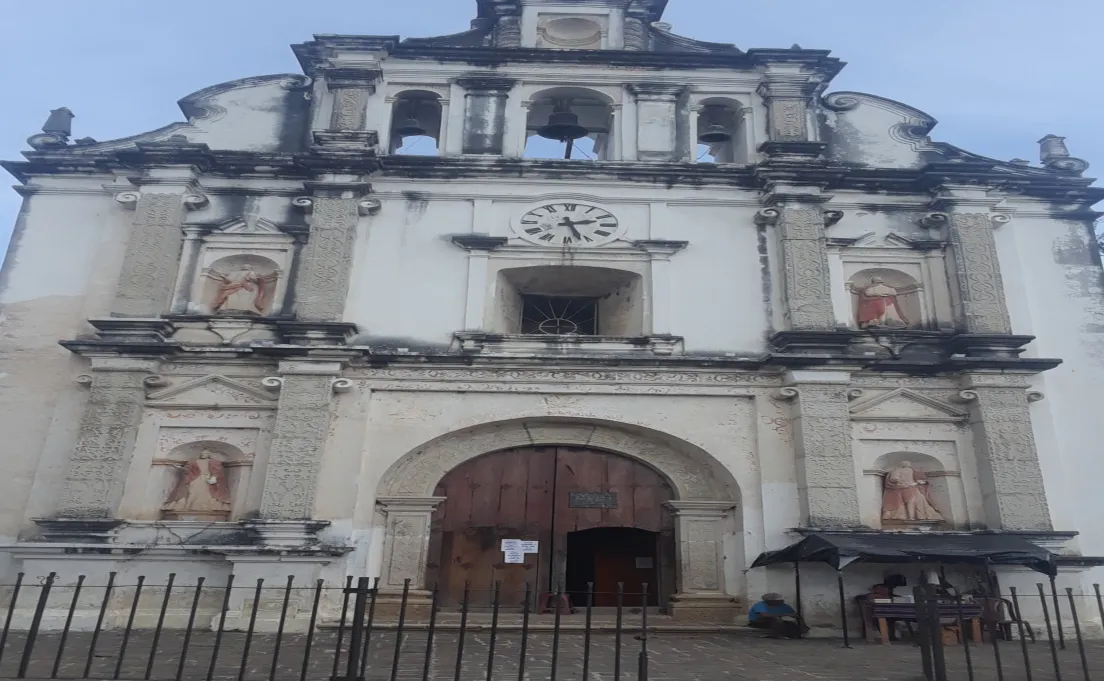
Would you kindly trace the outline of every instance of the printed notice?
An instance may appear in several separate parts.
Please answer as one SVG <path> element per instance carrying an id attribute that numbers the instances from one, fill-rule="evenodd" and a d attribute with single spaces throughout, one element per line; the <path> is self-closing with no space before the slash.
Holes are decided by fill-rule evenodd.
<path id="1" fill-rule="evenodd" d="M 505 552 L 518 552 L 522 551 L 522 540 L 518 539 L 503 539 L 501 543 L 501 550 Z"/>
<path id="2" fill-rule="evenodd" d="M 539 553 L 539 541 L 521 541 L 520 543 L 521 551 L 527 554 L 534 554 Z"/>
<path id="3" fill-rule="evenodd" d="M 521 551 L 506 550 L 505 552 L 505 558 L 504 562 L 507 564 L 522 564 L 525 560 L 525 554 Z"/>

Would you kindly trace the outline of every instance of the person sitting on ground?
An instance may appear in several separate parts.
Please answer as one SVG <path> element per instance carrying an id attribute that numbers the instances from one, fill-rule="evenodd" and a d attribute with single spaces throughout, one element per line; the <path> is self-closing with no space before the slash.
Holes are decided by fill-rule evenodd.
<path id="1" fill-rule="evenodd" d="M 748 613 L 748 625 L 753 628 L 768 630 L 767 636 L 771 638 L 800 638 L 808 629 L 791 606 L 785 603 L 784 599 L 779 593 L 769 593 L 762 596 L 762 600 L 751 607 Z"/>

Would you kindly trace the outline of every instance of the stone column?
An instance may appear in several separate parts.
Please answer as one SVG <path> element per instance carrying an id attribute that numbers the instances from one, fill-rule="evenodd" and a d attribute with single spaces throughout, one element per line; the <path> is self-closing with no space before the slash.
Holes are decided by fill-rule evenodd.
<path id="1" fill-rule="evenodd" d="M 158 385 L 157 361 L 114 357 L 93 357 L 90 374 L 79 377 L 79 381 L 90 386 L 90 396 L 79 426 L 76 445 L 68 461 L 57 515 L 62 519 L 103 520 L 113 518 L 122 497 L 137 434 L 143 413 L 147 387 Z M 58 534 L 48 528 L 49 533 Z"/>
<path id="2" fill-rule="evenodd" d="M 683 160 L 683 146 L 679 142 L 680 132 L 685 135 L 685 126 L 679 126 L 680 116 L 679 101 L 685 90 L 685 86 L 657 83 L 634 83 L 628 85 L 629 91 L 635 96 L 637 115 L 637 160 L 644 161 L 676 162 Z"/>
<path id="3" fill-rule="evenodd" d="M 954 269 L 950 274 L 957 283 L 956 316 L 963 331 L 974 334 L 1010 334 L 1012 330 L 1004 292 L 1004 288 L 994 234 L 994 226 L 1008 222 L 1010 217 L 1003 215 L 991 215 L 987 210 L 983 212 L 964 212 L 930 213 L 921 222 L 927 226 L 934 228 L 946 226 L 951 247 Z"/>
<path id="4" fill-rule="evenodd" d="M 182 226 L 186 207 L 197 208 L 207 205 L 207 198 L 182 187 L 176 188 L 158 187 L 156 191 L 124 192 L 116 195 L 116 200 L 136 211 L 127 244 L 112 308 L 112 317 L 156 318 L 167 311 L 173 294 L 180 261 L 183 236 Z"/>
<path id="5" fill-rule="evenodd" d="M 963 375 L 960 398 L 970 404 L 970 424 L 973 435 L 974 454 L 977 462 L 987 525 L 990 529 L 1050 531 L 1052 526 L 1028 405 L 1043 395 L 1027 390 L 1027 378 L 1023 375 L 972 373 Z"/>
<path id="6" fill-rule="evenodd" d="M 279 377 L 265 378 L 265 386 L 279 387 L 280 393 L 273 439 L 266 468 L 259 520 L 252 525 L 264 544 L 283 546 L 297 546 L 314 543 L 314 533 L 329 523 L 311 520 L 315 504 L 318 475 L 327 440 L 331 416 L 331 403 L 334 390 L 351 388 L 351 381 L 339 378 L 342 366 L 340 361 L 286 361 L 279 364 Z"/>
<path id="7" fill-rule="evenodd" d="M 377 131 L 367 129 L 367 116 L 368 100 L 375 92 L 377 83 L 382 77 L 382 72 L 375 61 L 353 67 L 335 67 L 324 70 L 321 75 L 331 96 L 330 120 L 326 129 L 312 131 L 312 139 L 316 149 L 352 152 L 373 153 L 378 143 Z"/>
<path id="8" fill-rule="evenodd" d="M 734 502 L 685 500 L 667 502 L 666 506 L 672 510 L 675 517 L 677 564 L 676 580 L 677 592 L 671 598 L 671 614 L 677 620 L 688 620 L 704 622 L 731 623 L 739 608 L 735 600 L 725 589 L 723 536 L 725 520 L 735 506 Z"/>
<path id="9" fill-rule="evenodd" d="M 788 386 L 781 389 L 779 398 L 794 401 L 792 415 L 799 494 L 803 524 L 807 527 L 821 529 L 853 529 L 862 527 L 857 480 L 852 451 L 848 390 L 851 376 L 847 373 L 828 371 L 792 371 L 787 376 Z"/>
<path id="10" fill-rule="evenodd" d="M 803 332 L 821 332 L 834 330 L 836 326 L 833 304 L 825 227 L 839 220 L 843 213 L 836 211 L 825 211 L 821 204 L 830 198 L 820 193 L 819 188 L 787 186 L 775 182 L 767 199 L 772 205 L 759 211 L 756 218 L 758 223 L 775 227 L 781 269 L 783 325 L 790 331 Z"/>
<path id="11" fill-rule="evenodd" d="M 202 245 L 202 238 L 207 228 L 193 225 L 183 227 L 184 239 L 180 263 L 170 312 L 174 314 L 186 314 L 190 303 L 196 303 L 191 298 L 192 289 Z"/>
<path id="12" fill-rule="evenodd" d="M 500 78 L 463 78 L 456 81 L 465 91 L 465 102 L 462 153 L 474 155 L 482 154 L 491 155 L 499 155 L 503 154 L 506 123 L 507 99 L 516 81 Z"/>
<path id="13" fill-rule="evenodd" d="M 332 323 L 342 321 L 349 286 L 356 231 L 360 217 L 377 213 L 381 203 L 372 199 L 363 199 L 369 188 L 367 184 L 351 182 L 350 183 L 314 184 L 315 196 L 296 199 L 295 204 L 311 212 L 309 237 L 303 251 L 301 264 L 295 290 L 295 311 L 298 322 L 316 323 Z"/>
<path id="14" fill-rule="evenodd" d="M 427 589 L 426 575 L 432 516 L 438 505 L 445 501 L 445 497 L 381 497 L 376 500 L 385 518 L 384 542 L 379 587 L 381 592 L 377 604 L 377 611 L 386 614 L 397 611 L 405 580 L 410 579 L 410 592 L 408 596 L 408 613 L 420 618 L 427 614 L 431 601 L 431 592 Z"/>
<path id="15" fill-rule="evenodd" d="M 815 136 L 810 134 L 809 119 L 809 109 L 815 86 L 807 82 L 807 77 L 797 77 L 789 78 L 774 76 L 759 85 L 758 92 L 763 99 L 768 109 L 768 134 L 769 142 L 778 143 L 815 141 Z"/>

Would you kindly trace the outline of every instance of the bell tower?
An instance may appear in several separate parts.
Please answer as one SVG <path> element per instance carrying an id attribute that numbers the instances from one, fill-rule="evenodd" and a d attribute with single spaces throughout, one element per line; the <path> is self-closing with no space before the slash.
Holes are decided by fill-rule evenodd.
<path id="1" fill-rule="evenodd" d="M 648 49 L 650 26 L 661 19 L 668 0 L 482 0 L 479 4 L 479 21 L 494 24 L 495 47 L 510 47 L 569 50 L 618 50 L 641 51 Z"/>

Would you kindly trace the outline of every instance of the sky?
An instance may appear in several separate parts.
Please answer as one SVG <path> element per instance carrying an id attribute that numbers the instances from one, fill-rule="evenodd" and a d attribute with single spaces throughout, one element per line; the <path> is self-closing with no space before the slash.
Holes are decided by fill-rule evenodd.
<path id="1" fill-rule="evenodd" d="M 1038 138 L 1051 133 L 1066 136 L 1072 154 L 1095 164 L 1086 174 L 1104 173 L 1104 135 L 1100 134 L 1104 96 L 1096 47 L 1104 24 L 1104 3 L 1099 0 L 930 0 L 671 0 L 665 19 L 677 34 L 708 41 L 733 43 L 742 48 L 785 48 L 796 42 L 805 48 L 828 49 L 848 64 L 829 90 L 857 90 L 903 101 L 939 119 L 932 138 L 1000 159 L 1023 158 L 1038 162 Z M 466 30 L 475 12 L 475 0 L 0 0 L 0 159 L 19 159 L 27 137 L 39 131 L 50 109 L 67 106 L 74 112 L 73 138 L 89 136 L 101 141 L 142 132 L 184 119 L 175 102 L 187 94 L 216 83 L 253 75 L 300 72 L 288 45 L 309 40 L 314 33 L 393 34 L 409 37 L 440 35 Z M 0 248 L 5 248 L 21 201 L 8 182 L 0 190 Z"/>

